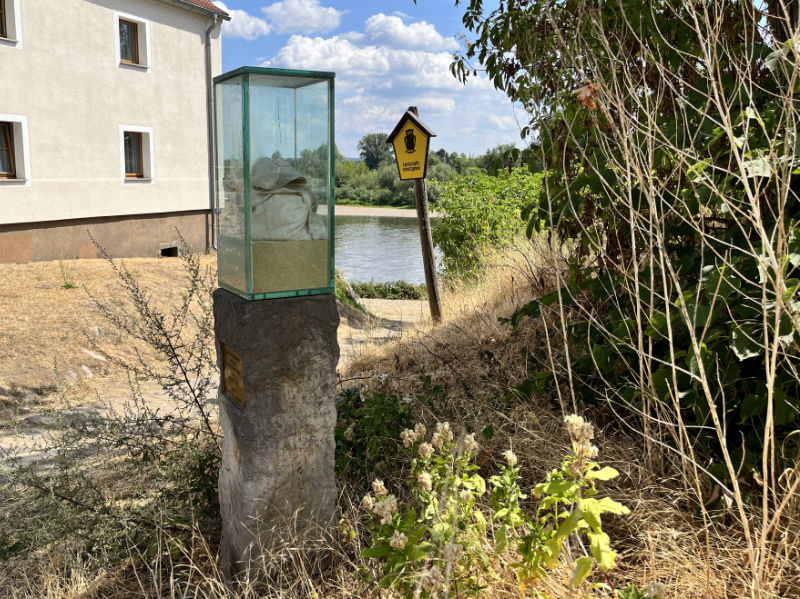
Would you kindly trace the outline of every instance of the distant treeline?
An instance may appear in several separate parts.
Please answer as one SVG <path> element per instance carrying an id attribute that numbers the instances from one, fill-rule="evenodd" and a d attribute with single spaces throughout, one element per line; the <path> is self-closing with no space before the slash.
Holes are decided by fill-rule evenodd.
<path id="1" fill-rule="evenodd" d="M 386 143 L 387 133 L 373 133 L 364 136 L 358 144 L 361 161 L 348 160 L 337 151 L 335 169 L 336 203 L 344 204 L 394 206 L 414 206 L 413 181 L 400 181 L 391 146 Z M 449 152 L 443 149 L 430 153 L 426 178 L 429 202 L 435 204 L 443 192 L 443 183 L 472 169 L 478 169 L 489 174 L 511 165 L 504 164 L 503 153 L 514 146 L 509 144 L 495 147 L 476 157 L 470 157 L 463 153 Z"/>

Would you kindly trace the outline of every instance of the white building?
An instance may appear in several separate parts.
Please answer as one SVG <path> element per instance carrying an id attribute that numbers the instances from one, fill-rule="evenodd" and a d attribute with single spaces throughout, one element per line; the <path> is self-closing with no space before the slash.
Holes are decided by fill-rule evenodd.
<path id="1" fill-rule="evenodd" d="M 172 255 L 178 243 L 177 229 L 196 250 L 205 250 L 209 243 L 212 195 L 211 108 L 211 78 L 221 71 L 221 22 L 230 18 L 208 0 L 0 0 L 0 255 L 0 263 L 97 256 L 86 230 L 114 257 Z"/>

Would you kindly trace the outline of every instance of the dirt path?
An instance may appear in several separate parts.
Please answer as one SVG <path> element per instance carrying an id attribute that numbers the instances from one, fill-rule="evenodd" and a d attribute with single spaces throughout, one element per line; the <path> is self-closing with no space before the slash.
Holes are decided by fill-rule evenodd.
<path id="1" fill-rule="evenodd" d="M 130 355 L 131 339 L 108 324 L 89 294 L 111 305 L 121 304 L 125 294 L 108 264 L 102 260 L 73 260 L 16 265 L 0 264 L 0 278 L 4 283 L 0 293 L 0 449 L 21 445 L 26 448 L 54 428 L 58 418 L 66 413 L 77 416 L 120 408 L 131 396 L 126 370 L 106 359 L 109 354 Z M 349 360 L 402 334 L 405 329 L 427 317 L 427 303 L 415 301 L 364 300 L 372 316 L 344 309 L 338 333 L 341 353 L 340 368 Z M 184 288 L 185 275 L 181 261 L 176 259 L 128 259 L 125 263 L 141 284 L 148 289 L 154 304 L 166 310 L 178 303 Z M 145 381 L 141 383 L 148 401 L 166 410 L 172 408 L 161 391 Z M 217 262 L 213 256 L 202 256 L 202 265 L 213 270 Z"/>

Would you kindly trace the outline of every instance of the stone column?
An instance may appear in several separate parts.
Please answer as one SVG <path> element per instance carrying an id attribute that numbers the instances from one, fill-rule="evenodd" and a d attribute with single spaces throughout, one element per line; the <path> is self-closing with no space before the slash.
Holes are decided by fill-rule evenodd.
<path id="1" fill-rule="evenodd" d="M 221 560 L 224 573 L 231 578 L 250 568 L 258 568 L 262 553 L 310 526 L 330 527 L 335 521 L 337 493 L 334 470 L 334 442 L 336 384 L 335 373 L 339 352 L 336 333 L 339 321 L 334 295 L 328 295 L 254 301 L 249 301 L 219 288 L 213 293 L 217 358 L 221 374 L 219 398 L 221 423 L 224 437 L 219 489 L 222 525 Z"/>

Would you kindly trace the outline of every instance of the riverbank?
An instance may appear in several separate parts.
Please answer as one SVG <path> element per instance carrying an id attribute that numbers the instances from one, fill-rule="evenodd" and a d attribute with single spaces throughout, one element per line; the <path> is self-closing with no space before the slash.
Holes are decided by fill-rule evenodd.
<path id="1" fill-rule="evenodd" d="M 376 217 L 387 217 L 416 218 L 416 210 L 412 208 L 374 207 L 361 206 L 339 205 L 335 205 L 335 212 L 336 216 L 353 216 Z M 436 211 L 429 214 L 433 219 L 442 215 Z"/>

